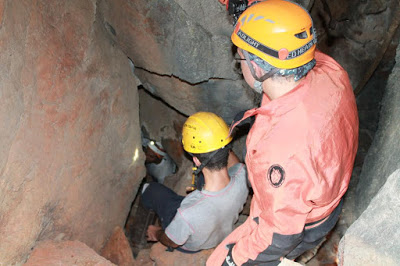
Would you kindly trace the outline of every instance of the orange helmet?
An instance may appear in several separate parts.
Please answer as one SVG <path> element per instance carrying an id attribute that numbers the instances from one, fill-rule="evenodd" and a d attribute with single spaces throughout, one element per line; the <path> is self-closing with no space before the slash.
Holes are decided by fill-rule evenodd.
<path id="1" fill-rule="evenodd" d="M 284 0 L 266 0 L 266 1 L 254 4 L 245 10 L 238 19 L 235 29 L 231 37 L 233 43 L 239 48 L 255 55 L 264 60 L 274 67 L 282 69 L 291 69 L 299 67 L 311 61 L 314 57 L 317 39 L 314 31 L 312 19 L 307 10 L 295 3 Z"/>

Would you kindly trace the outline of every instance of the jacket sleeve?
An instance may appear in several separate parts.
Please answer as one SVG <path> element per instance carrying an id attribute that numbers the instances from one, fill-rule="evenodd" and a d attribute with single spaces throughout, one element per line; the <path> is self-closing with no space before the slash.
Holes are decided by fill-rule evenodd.
<path id="1" fill-rule="evenodd" d="M 254 172 L 253 189 L 255 189 L 255 194 L 253 200 L 253 223 L 254 228 L 250 234 L 238 240 L 233 249 L 233 257 L 235 262 L 240 265 L 245 263 L 252 264 L 258 264 L 262 262 L 266 265 L 275 265 L 279 264 L 280 260 L 300 243 L 302 239 L 305 222 L 308 214 L 311 210 L 311 204 L 308 199 L 313 187 L 313 182 L 310 178 L 306 178 L 309 174 L 305 168 L 303 163 L 293 158 L 284 162 L 277 161 L 269 166 L 261 166 L 248 170 Z M 268 169 L 267 174 L 265 169 Z"/>

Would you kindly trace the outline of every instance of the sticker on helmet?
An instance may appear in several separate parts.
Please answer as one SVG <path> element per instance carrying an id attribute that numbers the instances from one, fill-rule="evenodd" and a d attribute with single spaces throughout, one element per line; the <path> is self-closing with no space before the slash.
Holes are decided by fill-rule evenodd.
<path id="1" fill-rule="evenodd" d="M 289 54 L 286 59 L 292 59 L 297 57 L 305 53 L 315 45 L 317 41 L 316 42 L 316 38 L 313 38 L 313 39 L 303 46 L 295 50 L 289 52 Z"/>
<path id="2" fill-rule="evenodd" d="M 284 181 L 285 177 L 285 172 L 281 165 L 275 164 L 270 167 L 267 174 L 268 179 L 272 186 L 276 188 L 280 186 L 281 186 Z"/>

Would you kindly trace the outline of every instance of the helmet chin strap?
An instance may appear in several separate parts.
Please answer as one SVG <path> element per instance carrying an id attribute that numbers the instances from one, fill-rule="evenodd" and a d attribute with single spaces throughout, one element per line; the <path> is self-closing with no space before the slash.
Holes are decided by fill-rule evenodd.
<path id="1" fill-rule="evenodd" d="M 242 49 L 240 50 L 242 51 L 248 66 L 252 75 L 255 80 L 261 83 L 265 81 L 267 79 L 271 77 L 279 71 L 279 69 L 275 68 L 272 69 L 272 70 L 260 77 L 257 77 L 256 73 L 254 68 L 249 57 L 249 53 L 246 51 Z"/>
<path id="2" fill-rule="evenodd" d="M 219 149 L 211 153 L 209 157 L 200 164 L 200 166 L 196 166 L 196 171 L 195 169 L 193 173 L 196 175 L 197 178 L 197 176 L 202 170 L 210 161 L 215 155 L 219 150 Z M 194 156 L 193 154 L 190 155 Z M 224 146 L 223 148 L 225 148 Z"/>
<path id="3" fill-rule="evenodd" d="M 262 94 L 263 93 L 262 82 L 261 82 L 257 80 L 255 80 L 253 86 L 254 86 L 254 90 L 259 94 Z"/>

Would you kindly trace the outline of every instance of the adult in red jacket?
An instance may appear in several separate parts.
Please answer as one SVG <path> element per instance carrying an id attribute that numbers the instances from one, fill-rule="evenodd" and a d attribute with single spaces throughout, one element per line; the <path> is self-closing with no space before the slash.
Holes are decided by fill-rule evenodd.
<path id="1" fill-rule="evenodd" d="M 220 244 L 207 261 L 207 265 L 278 265 L 283 258 L 294 259 L 304 252 L 317 246 L 334 226 L 338 219 L 342 205 L 342 198 L 347 189 L 351 175 L 358 142 L 358 116 L 354 94 L 346 71 L 332 58 L 316 50 L 316 37 L 311 18 L 307 11 L 297 4 L 283 0 L 268 0 L 253 5 L 245 10 L 239 18 L 232 36 L 232 41 L 238 48 L 244 78 L 251 87 L 263 95 L 261 106 L 246 112 L 241 120 L 233 124 L 232 128 L 248 117 L 255 117 L 255 121 L 249 132 L 246 143 L 247 151 L 245 161 L 247 166 L 249 179 L 254 192 L 249 218 Z"/>

